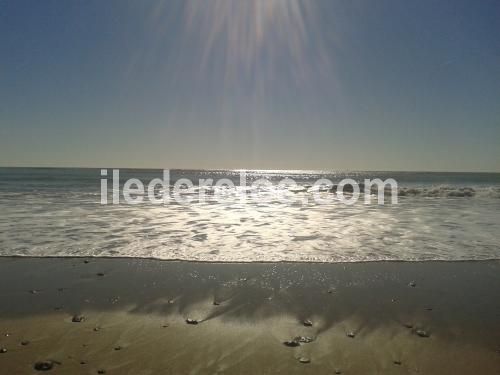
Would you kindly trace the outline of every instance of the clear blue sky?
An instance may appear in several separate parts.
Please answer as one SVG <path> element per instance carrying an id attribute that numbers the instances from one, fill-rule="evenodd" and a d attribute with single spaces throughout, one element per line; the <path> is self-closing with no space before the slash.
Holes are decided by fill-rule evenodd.
<path id="1" fill-rule="evenodd" d="M 274 0 L 76 1 L 0 0 L 0 166 L 57 166 L 306 169 L 500 171 L 500 4 L 499 0 L 397 1 Z"/>

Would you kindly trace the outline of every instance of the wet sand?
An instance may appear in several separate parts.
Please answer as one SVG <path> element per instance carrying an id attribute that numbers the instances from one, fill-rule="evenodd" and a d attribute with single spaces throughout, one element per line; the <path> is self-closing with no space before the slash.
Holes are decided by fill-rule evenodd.
<path id="1" fill-rule="evenodd" d="M 0 374 L 35 374 L 34 364 L 43 360 L 53 367 L 46 373 L 69 374 L 211 374 L 479 374 L 500 374 L 500 262 L 395 262 L 332 264 L 216 264 L 127 259 L 55 258 L 0 258 L 0 349 Z M 195 319 L 198 324 L 187 324 L 186 319 Z"/>

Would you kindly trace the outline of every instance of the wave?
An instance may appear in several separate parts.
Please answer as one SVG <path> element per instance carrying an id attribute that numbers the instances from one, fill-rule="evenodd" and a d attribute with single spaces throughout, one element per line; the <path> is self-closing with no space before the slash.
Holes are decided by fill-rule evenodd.
<path id="1" fill-rule="evenodd" d="M 415 187 L 397 187 L 396 189 L 398 197 L 419 197 L 442 198 L 470 198 L 474 197 L 489 198 L 495 198 L 500 199 L 500 187 L 493 186 L 487 187 L 470 187 L 466 186 L 462 187 L 450 186 L 435 186 Z M 337 185 L 334 185 L 327 190 L 334 194 L 342 189 L 343 193 L 351 194 L 355 191 L 352 185 L 346 185 L 342 187 Z M 384 194 L 390 196 L 393 194 L 393 190 L 389 187 L 384 187 Z M 359 189 L 360 193 L 367 193 L 367 190 L 364 184 L 359 184 Z M 377 194 L 379 189 L 375 186 L 371 186 L 369 194 Z M 299 192 L 303 191 L 303 189 L 297 188 L 293 191 Z M 309 188 L 308 191 L 313 191 L 313 188 Z"/>
<path id="2" fill-rule="evenodd" d="M 489 188 L 456 187 L 444 186 L 440 186 L 438 187 L 404 187 L 398 189 L 398 196 L 404 196 L 402 197 L 410 196 L 433 197 L 456 198 L 464 197 L 465 198 L 477 197 L 490 198 L 500 198 L 500 188 L 489 187 Z"/>
<path id="3" fill-rule="evenodd" d="M 398 197 L 418 197 L 441 198 L 470 198 L 475 197 L 500 199 L 500 187 L 477 187 L 435 186 L 415 186 L 407 187 L 396 187 Z M 354 187 L 351 185 L 338 186 L 340 185 L 320 186 L 316 186 L 307 184 L 283 187 L 279 185 L 271 186 L 247 187 L 243 188 L 238 186 L 232 189 L 224 186 L 212 187 L 196 187 L 192 190 L 188 192 L 182 192 L 183 195 L 195 195 L 201 192 L 210 195 L 214 195 L 217 191 L 222 192 L 229 192 L 250 193 L 258 191 L 263 192 L 271 192 L 285 189 L 291 193 L 306 193 L 327 192 L 335 194 L 342 191 L 345 195 L 354 194 Z M 367 189 L 364 184 L 359 183 L 359 192 L 363 194 L 368 193 Z M 384 195 L 391 196 L 394 190 L 387 186 L 384 189 Z M 379 192 L 377 186 L 371 186 L 369 193 L 375 195 Z M 170 185 L 170 192 L 175 188 Z M 162 194 L 166 192 L 161 190 L 158 193 Z"/>

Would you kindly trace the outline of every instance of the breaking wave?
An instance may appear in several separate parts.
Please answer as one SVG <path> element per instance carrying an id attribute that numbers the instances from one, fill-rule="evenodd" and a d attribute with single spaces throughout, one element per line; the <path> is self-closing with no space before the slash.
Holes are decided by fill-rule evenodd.
<path id="1" fill-rule="evenodd" d="M 433 197 L 456 198 L 464 197 L 467 198 L 475 197 L 492 198 L 500 198 L 500 188 L 490 187 L 484 188 L 460 187 L 441 186 L 437 187 L 403 187 L 398 189 L 398 195 L 404 197 L 418 196 L 425 197 Z"/>
<path id="2" fill-rule="evenodd" d="M 398 204 L 364 204 L 363 199 L 351 206 L 334 199 L 326 204 L 318 204 L 309 198 L 298 204 L 289 204 L 273 199 L 262 199 L 273 187 L 227 189 L 226 200 L 216 201 L 212 187 L 205 202 L 194 198 L 191 204 L 183 205 L 172 201 L 167 205 L 152 205 L 147 203 L 136 205 L 100 205 L 99 185 L 100 170 L 0 170 L 0 256 L 65 256 L 128 257 L 217 262 L 253 262 L 274 261 L 297 262 L 349 262 L 391 260 L 403 261 L 500 259 L 500 177 L 496 175 L 401 174 L 365 175 L 372 178 L 379 177 L 384 180 L 393 176 L 398 182 Z M 336 183 L 346 176 L 363 182 L 365 176 L 349 174 L 325 175 L 301 171 L 296 173 L 297 186 L 289 188 L 289 194 L 299 199 L 311 197 L 314 192 L 314 179 L 326 176 Z M 177 178 L 231 177 L 235 174 L 218 171 L 178 171 Z M 130 171 L 128 178 L 137 177 L 145 181 L 158 177 L 157 173 Z M 274 174 L 256 172 L 255 176 L 268 176 L 276 181 L 287 175 L 282 172 Z M 331 185 L 321 190 L 322 194 L 333 196 L 339 186 Z M 250 193 L 245 203 L 239 199 L 242 189 Z M 347 184 L 342 191 L 350 193 Z"/>

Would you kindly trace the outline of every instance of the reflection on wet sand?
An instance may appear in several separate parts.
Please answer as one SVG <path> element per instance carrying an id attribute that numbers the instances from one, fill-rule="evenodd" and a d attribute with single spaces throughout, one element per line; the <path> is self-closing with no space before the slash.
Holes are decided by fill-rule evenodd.
<path id="1" fill-rule="evenodd" d="M 13 373 L 30 373 L 37 363 L 48 362 L 61 373 L 96 373 L 100 370 L 113 374 L 163 373 L 238 374 L 270 373 L 330 374 L 335 372 L 364 374 L 383 373 L 422 373 L 429 374 L 494 373 L 499 367 L 500 302 L 494 296 L 500 285 L 499 262 L 463 262 L 320 264 L 283 263 L 253 264 L 219 264 L 120 259 L 69 259 L 3 258 L 0 262 L 0 296 L 10 303 L 1 305 L 0 340 L 2 367 Z"/>

